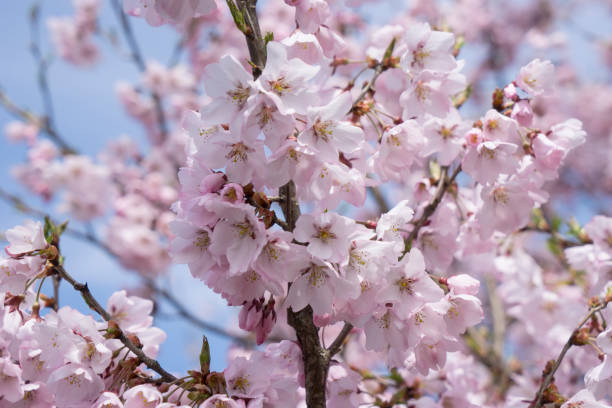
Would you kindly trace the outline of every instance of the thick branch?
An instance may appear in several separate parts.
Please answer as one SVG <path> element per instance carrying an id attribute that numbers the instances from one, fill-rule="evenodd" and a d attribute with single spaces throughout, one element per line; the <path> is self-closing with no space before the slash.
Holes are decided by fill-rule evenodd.
<path id="1" fill-rule="evenodd" d="M 112 320 L 112 316 L 106 311 L 92 295 L 86 283 L 84 284 L 77 281 L 60 265 L 55 267 L 55 269 L 61 278 L 68 282 L 74 289 L 80 292 L 82 297 L 90 308 L 95 311 L 107 322 Z M 129 350 L 137 356 L 139 360 L 152 370 L 158 373 L 165 382 L 174 382 L 177 378 L 162 368 L 159 362 L 146 356 L 143 351 L 132 342 L 121 329 L 118 329 L 117 337 Z"/>
<path id="2" fill-rule="evenodd" d="M 313 311 L 310 305 L 295 313 L 291 308 L 287 311 L 288 324 L 294 328 L 302 353 L 305 373 L 306 395 L 307 408 L 326 408 L 326 383 L 329 364 L 329 353 L 321 346 L 318 333 L 318 328 L 314 325 L 313 318 Z"/>

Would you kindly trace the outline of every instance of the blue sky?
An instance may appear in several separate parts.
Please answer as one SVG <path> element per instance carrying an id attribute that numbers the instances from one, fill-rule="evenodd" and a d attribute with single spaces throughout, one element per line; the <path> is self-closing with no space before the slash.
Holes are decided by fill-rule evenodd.
<path id="1" fill-rule="evenodd" d="M 105 41 L 98 38 L 94 41 L 101 47 L 102 62 L 91 68 L 77 68 L 56 57 L 48 73 L 55 109 L 55 123 L 60 132 L 81 152 L 94 155 L 103 149 L 107 143 L 123 134 L 133 137 L 144 146 L 146 142 L 141 127 L 127 116 L 115 95 L 114 85 L 118 79 L 134 83 L 138 81 L 139 73 L 132 62 L 121 56 Z M 3 1 L 0 22 L 4 35 L 0 35 L 0 50 L 5 57 L 0 65 L 0 88 L 18 104 L 37 112 L 42 112 L 42 101 L 35 79 L 36 67 L 28 49 L 29 31 L 26 17 L 31 3 L 27 1 Z M 138 282 L 138 278 L 121 268 L 119 264 L 96 247 L 66 235 L 62 241 L 62 250 L 66 257 L 66 267 L 73 276 L 82 281 L 87 281 L 94 295 L 104 304 L 114 290 L 129 287 Z M 202 333 L 171 314 L 171 308 L 165 308 L 155 323 L 166 331 L 168 338 L 162 348 L 160 359 L 166 368 L 179 372 L 196 367 Z M 211 292 L 200 282 L 195 283 L 183 265 L 174 267 L 165 286 L 172 285 L 195 313 L 207 321 L 214 315 L 218 325 L 226 325 L 233 315 L 232 311 L 221 307 L 224 303 L 219 296 Z M 11 168 L 25 160 L 26 150 L 23 145 L 8 143 L 3 135 L 0 144 L 0 179 L 3 189 L 19 195 L 36 208 L 49 209 L 50 205 L 28 193 L 15 182 L 10 175 Z M 168 27 L 151 28 L 141 19 L 131 19 L 137 37 L 146 41 L 140 41 L 143 52 L 148 58 L 167 62 L 177 39 L 176 33 Z M 8 229 L 30 217 L 16 211 L 4 201 L 0 201 L 0 231 Z M 222 370 L 225 365 L 225 352 L 228 342 L 212 334 L 208 336 L 213 353 L 212 369 Z M 49 16 L 68 16 L 74 13 L 71 2 L 66 0 L 43 3 L 42 22 Z M 61 293 L 61 303 L 88 312 L 81 298 L 64 283 Z M 116 20 L 109 3 L 105 1 L 101 17 L 105 29 L 117 29 Z M 48 32 L 43 24 L 41 31 L 43 50 L 50 51 Z M 0 128 L 13 119 L 4 109 L 0 109 Z"/>

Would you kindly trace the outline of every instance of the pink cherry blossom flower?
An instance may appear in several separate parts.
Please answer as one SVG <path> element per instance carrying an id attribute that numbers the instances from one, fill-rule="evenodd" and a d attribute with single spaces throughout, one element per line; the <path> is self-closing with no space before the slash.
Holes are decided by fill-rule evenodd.
<path id="1" fill-rule="evenodd" d="M 530 94 L 534 96 L 540 95 L 548 92 L 551 90 L 554 83 L 554 67 L 551 62 L 547 60 L 543 61 L 539 59 L 534 59 L 528 64 L 520 69 L 519 73 L 516 80 L 517 85 Z"/>
<path id="2" fill-rule="evenodd" d="M 413 219 L 414 211 L 409 204 L 409 200 L 403 200 L 398 203 L 391 210 L 384 214 L 382 214 L 376 225 L 376 230 L 377 238 L 386 241 L 394 241 L 403 243 L 402 233 L 406 232 L 407 223 Z"/>
<path id="3" fill-rule="evenodd" d="M 587 389 L 583 389 L 578 392 L 574 395 L 561 406 L 561 408 L 610 408 L 610 405 L 602 401 L 596 400 L 592 393 Z"/>
<path id="4" fill-rule="evenodd" d="M 234 57 L 230 55 L 224 55 L 218 63 L 210 64 L 204 69 L 204 84 L 207 95 L 213 100 L 203 108 L 202 113 L 204 117 L 214 117 L 217 123 L 229 123 L 235 118 L 237 114 L 245 109 L 249 100 L 255 92 L 252 77 L 244 68 L 242 64 Z"/>
<path id="5" fill-rule="evenodd" d="M 359 277 L 353 274 L 340 275 L 333 265 L 328 262 L 324 262 L 313 258 L 310 265 L 303 271 L 301 275 L 292 285 L 285 301 L 288 306 L 292 307 L 294 311 L 299 311 L 309 304 L 311 305 L 315 314 L 322 317 L 332 312 L 332 306 L 341 307 L 351 299 L 357 298 L 360 293 Z"/>
<path id="6" fill-rule="evenodd" d="M 336 208 L 342 200 L 355 206 L 362 206 L 366 199 L 366 181 L 362 172 L 355 168 L 350 168 L 343 164 L 333 164 L 327 163 L 318 163 L 318 167 L 303 168 L 299 167 L 296 172 L 295 180 L 302 180 L 302 176 L 305 181 L 301 183 L 297 193 L 299 198 L 309 201 L 314 201 L 316 210 L 320 211 Z M 305 160 L 299 164 L 308 165 L 307 161 Z"/>
<path id="7" fill-rule="evenodd" d="M 30 220 L 25 220 L 24 225 L 20 225 L 6 231 L 6 237 L 10 244 L 5 249 L 7 254 L 12 257 L 16 257 L 39 250 L 47 248 L 48 244 L 44 236 L 43 228 L 41 223 Z"/>
<path id="8" fill-rule="evenodd" d="M 105 388 L 102 379 L 88 368 L 78 364 L 71 363 L 63 366 L 52 372 L 48 379 L 48 384 L 55 397 L 55 401 L 58 406 L 78 406 L 82 404 L 92 404 L 98 398 Z"/>
<path id="9" fill-rule="evenodd" d="M 168 22 L 173 24 L 180 25 L 186 24 L 193 18 L 202 16 L 208 14 L 216 8 L 216 2 L 213 0 L 169 0 L 165 1 L 145 0 L 124 0 L 123 6 L 125 12 L 131 15 L 144 17 L 149 25 L 158 26 Z"/>
<path id="10" fill-rule="evenodd" d="M 329 369 L 328 379 L 327 406 L 331 408 L 359 407 L 361 400 L 358 390 L 358 385 L 361 380 L 361 376 L 346 365 L 342 364 L 333 364 Z"/>
<path id="11" fill-rule="evenodd" d="M 446 118 L 441 118 L 431 117 L 423 124 L 423 133 L 426 139 L 425 145 L 422 151 L 423 156 L 427 156 L 436 152 L 438 163 L 443 166 L 448 166 L 459 154 L 462 150 L 464 142 L 464 135 L 469 130 L 469 126 L 461 118 L 456 110 L 451 110 L 449 114 Z"/>
<path id="12" fill-rule="evenodd" d="M 227 384 L 227 391 L 230 396 L 245 398 L 253 398 L 262 395 L 266 389 L 270 384 L 271 379 L 267 376 L 260 375 L 259 370 L 262 368 L 243 357 L 238 357 L 230 362 L 224 372 L 225 379 Z"/>
<path id="13" fill-rule="evenodd" d="M 0 403 L 0 407 L 5 408 L 46 408 L 54 406 L 55 397 L 50 391 L 47 385 L 41 382 L 23 384 L 24 397 L 20 401 L 14 402 L 9 405 L 3 405 L 1 400 Z"/>
<path id="14" fill-rule="evenodd" d="M 475 180 L 483 184 L 492 183 L 498 178 L 500 174 L 513 175 L 518 169 L 519 163 L 514 154 L 517 150 L 517 146 L 511 143 L 496 141 L 486 141 L 474 146 L 470 146 L 462 161 L 462 168 Z"/>
<path id="15" fill-rule="evenodd" d="M 203 272 L 208 271 L 211 267 L 217 263 L 217 256 L 208 251 L 211 243 L 212 230 L 207 227 L 197 227 L 183 220 L 178 219 L 170 223 L 170 228 L 174 235 L 170 243 L 170 253 L 175 263 L 187 263 L 193 276 L 197 277 Z"/>
<path id="16" fill-rule="evenodd" d="M 129 389 L 123 393 L 124 403 L 124 408 L 148 408 L 160 404 L 163 400 L 161 393 L 156 388 L 149 384 L 142 384 Z"/>
<path id="17" fill-rule="evenodd" d="M 311 255 L 320 259 L 338 263 L 343 263 L 348 260 L 351 238 L 361 230 L 351 219 L 344 217 L 332 212 L 323 212 L 316 215 L 308 214 L 302 214 L 298 220 L 294 232 L 295 239 L 301 242 L 308 242 L 307 250 Z"/>
<path id="18" fill-rule="evenodd" d="M 504 233 L 508 233 L 522 226 L 528 222 L 530 213 L 536 202 L 530 193 L 528 184 L 523 184 L 523 180 L 515 177 L 508 182 L 494 184 L 484 188 L 481 194 L 483 205 L 477 215 L 477 219 L 480 227 L 480 235 L 482 239 L 489 238 L 494 231 L 498 231 Z"/>
<path id="19" fill-rule="evenodd" d="M 140 298 L 136 296 L 127 296 L 126 291 L 122 290 L 113 293 L 107 302 L 107 310 L 114 320 L 122 329 L 132 333 L 138 332 L 151 326 L 153 319 L 151 316 L 153 309 L 153 304 L 152 300 Z"/>
<path id="20" fill-rule="evenodd" d="M 111 392 L 107 391 L 102 393 L 98 399 L 91 408 L 124 408 L 123 404 L 118 396 Z"/>
<path id="21" fill-rule="evenodd" d="M 270 97 L 275 103 L 278 109 L 281 114 L 302 113 L 306 113 L 310 99 L 305 91 L 306 87 L 307 81 L 314 77 L 318 71 L 318 67 L 307 64 L 298 58 L 288 59 L 286 47 L 278 42 L 270 41 L 267 46 L 267 62 L 261 76 L 258 78 L 257 83 L 261 91 Z"/>
<path id="22" fill-rule="evenodd" d="M 285 0 L 286 3 L 290 5 L 295 5 L 296 9 L 295 18 L 299 29 L 304 32 L 309 34 L 314 33 L 318 30 L 319 26 L 326 22 L 331 14 L 326 0 Z"/>
<path id="23" fill-rule="evenodd" d="M 462 74 L 454 73 L 448 75 L 430 71 L 423 71 L 414 77 L 409 86 L 400 96 L 400 104 L 403 108 L 402 118 L 409 119 L 422 116 L 427 113 L 434 116 L 441 117 L 446 116 L 452 107 L 452 102 L 450 96 L 459 92 L 465 88 L 465 78 Z"/>
<path id="24" fill-rule="evenodd" d="M 246 207 L 237 211 L 227 211 L 223 219 L 218 222 L 213 231 L 210 241 L 209 251 L 216 256 L 225 255 L 229 261 L 230 266 L 229 271 L 230 277 L 247 271 L 249 265 L 256 259 L 266 242 L 265 235 L 264 226 L 256 217 L 250 208 Z"/>
<path id="25" fill-rule="evenodd" d="M 518 145 L 522 145 L 522 140 L 519 133 L 518 122 L 514 119 L 501 114 L 493 109 L 489 109 L 482 120 L 482 127 L 484 136 L 486 140 L 495 141 L 501 141 L 511 143 Z"/>
<path id="26" fill-rule="evenodd" d="M 263 175 L 263 166 L 265 159 L 262 142 L 242 133 L 248 130 L 240 128 L 231 132 L 218 125 L 207 128 L 202 127 L 198 135 L 192 134 L 197 148 L 196 158 L 209 167 L 215 169 L 224 168 L 229 181 L 244 185 L 255 180 L 259 184 Z"/>
<path id="27" fill-rule="evenodd" d="M 589 237 L 593 240 L 594 244 L 602 250 L 612 256 L 612 217 L 608 217 L 599 215 L 594 217 L 590 222 L 586 224 L 584 228 Z"/>
<path id="28" fill-rule="evenodd" d="M 408 48 L 407 52 L 402 55 L 400 62 L 401 67 L 404 71 L 413 73 L 423 70 L 427 70 L 449 72 L 455 69 L 457 64 L 452 54 L 452 48 L 454 44 L 454 36 L 451 32 L 433 31 L 428 23 L 417 23 L 410 24 L 405 33 L 404 38 Z"/>
<path id="29" fill-rule="evenodd" d="M 421 252 L 414 247 L 402 260 L 399 265 L 391 269 L 386 276 L 388 284 L 378 294 L 377 299 L 383 303 L 392 303 L 394 308 L 399 315 L 407 316 L 413 313 L 414 311 L 427 302 L 437 301 L 445 294 L 428 275 L 425 271 L 425 261 Z"/>
<path id="30" fill-rule="evenodd" d="M 306 128 L 298 135 L 298 141 L 314 151 L 323 161 L 333 161 L 338 160 L 338 152 L 351 153 L 358 149 L 363 142 L 363 131 L 349 122 L 342 120 L 350 110 L 352 101 L 350 93 L 346 92 L 336 97 L 328 104 L 322 107 L 308 108 Z"/>
<path id="31" fill-rule="evenodd" d="M 292 243 L 292 237 L 291 233 L 285 231 L 271 230 L 267 230 L 267 241 L 260 254 L 253 264 L 253 269 L 266 279 L 269 282 L 273 282 L 282 287 L 285 282 L 290 282 L 296 279 L 299 275 L 300 271 L 304 270 L 308 265 L 310 260 L 310 256 L 303 246 Z"/>
<path id="32" fill-rule="evenodd" d="M 10 402 L 16 402 L 20 400 L 24 397 L 24 390 L 22 385 L 21 370 L 19 366 L 12 363 L 8 357 L 2 357 L 0 360 L 0 376 L 3 380 L 0 384 L 0 396 Z"/>
<path id="33" fill-rule="evenodd" d="M 425 142 L 423 135 L 421 126 L 414 120 L 407 120 L 401 124 L 386 130 L 383 134 L 379 150 L 372 158 L 375 168 L 383 180 L 393 179 L 392 180 L 400 181 L 410 169 L 411 165 L 418 161 Z"/>
<path id="34" fill-rule="evenodd" d="M 576 119 L 569 119 L 561 123 L 555 125 L 551 127 L 551 133 L 548 137 L 562 148 L 568 150 L 575 148 L 586 142 L 586 132 L 584 131 L 582 122 Z"/>
<path id="35" fill-rule="evenodd" d="M 201 406 L 203 408 L 215 408 L 219 407 L 232 408 L 245 408 L 245 404 L 243 400 L 235 400 L 226 395 L 220 394 L 215 394 L 209 398 L 204 401 Z"/>
<path id="36" fill-rule="evenodd" d="M 511 117 L 517 121 L 520 126 L 529 127 L 531 126 L 533 119 L 533 110 L 529 101 L 525 100 L 521 100 L 515 104 L 513 108 L 511 113 Z"/>

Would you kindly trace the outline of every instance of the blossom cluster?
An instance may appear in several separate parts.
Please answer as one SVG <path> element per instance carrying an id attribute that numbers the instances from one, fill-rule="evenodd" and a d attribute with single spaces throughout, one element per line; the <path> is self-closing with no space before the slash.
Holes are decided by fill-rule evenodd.
<path id="1" fill-rule="evenodd" d="M 483 8 L 458 2 L 444 9 L 419 1 L 410 12 L 364 35 L 350 33 L 366 24 L 355 10 L 363 1 L 291 0 L 268 2 L 260 23 L 268 31 L 262 38 L 243 2 L 228 0 L 229 13 L 213 0 L 124 0 L 123 11 L 154 26 L 171 23 L 182 35 L 180 45 L 188 51 L 189 65 L 135 59 L 141 70 L 140 83 L 117 82 L 116 93 L 127 114 L 141 125 L 151 146 L 147 151 L 126 137 L 112 143 L 94 159 L 38 136 L 43 133 L 59 138 L 49 118 L 26 117 L 5 127 L 8 139 L 29 144 L 27 162 L 12 169 L 20 183 L 47 201 L 59 196 L 59 210 L 86 224 L 103 219 L 105 235 L 98 240 L 95 230 L 84 235 L 151 283 L 174 263 L 187 264 L 191 274 L 236 307 L 239 327 L 253 336 L 260 349 L 233 348 L 224 373 L 212 372 L 205 338 L 199 369 L 170 381 L 128 348 L 133 343 L 149 358 L 155 357 L 166 333 L 153 326 L 153 302 L 119 291 L 110 296 L 105 309 L 111 318 L 100 322 L 41 293 L 45 279 L 58 279 L 64 263 L 56 237 L 39 223 L 29 221 L 6 232 L 8 257 L 0 260 L 0 407 L 299 407 L 308 399 L 309 356 L 299 332 L 284 323 L 300 311 L 311 310 L 316 340 L 328 354 L 339 339 L 343 343 L 326 359 L 324 396 L 329 407 L 541 407 L 542 401 L 566 408 L 585 406 L 606 408 L 612 385 L 611 311 L 605 308 L 612 299 L 612 218 L 598 214 L 582 227 L 572 219 L 566 231 L 550 213 L 553 198 L 599 164 L 572 166 L 588 143 L 583 123 L 560 109 L 568 103 L 557 91 L 562 73 L 550 61 L 537 58 L 515 70 L 514 79 L 494 90 L 484 107 L 465 109 L 484 82 L 459 57 L 465 42 L 489 35 L 495 53 L 485 71 L 517 51 L 511 33 L 498 33 L 495 17 L 478 13 L 462 19 L 463 12 Z M 75 18 L 51 19 L 48 24 L 56 52 L 75 65 L 92 65 L 99 57 L 92 38 L 98 31 L 99 0 L 77 0 Z M 548 234 L 548 253 L 532 249 L 535 234 Z M 531 44 L 553 46 L 542 39 L 535 28 L 528 32 Z M 505 358 L 512 352 L 524 363 Z M 589 131 L 599 123 L 584 122 Z M 516 22 L 514 30 L 528 30 Z"/>

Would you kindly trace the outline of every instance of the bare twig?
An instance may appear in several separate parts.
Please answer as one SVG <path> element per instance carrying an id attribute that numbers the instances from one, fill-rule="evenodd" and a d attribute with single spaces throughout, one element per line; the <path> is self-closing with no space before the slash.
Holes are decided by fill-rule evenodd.
<path id="1" fill-rule="evenodd" d="M 461 170 L 461 166 L 458 166 L 449 178 L 447 177 L 448 167 L 442 167 L 440 178 L 438 182 L 438 187 L 429 204 L 425 208 L 420 218 L 414 223 L 414 227 L 408 236 L 405 241 L 406 247 L 404 254 L 408 252 L 414 240 L 417 236 L 420 229 L 435 211 L 441 202 L 447 190 L 452 184 Z"/>
<path id="2" fill-rule="evenodd" d="M 157 286 L 151 279 L 146 281 L 148 287 L 161 296 L 176 309 L 180 316 L 187 320 L 196 326 L 204 330 L 229 339 L 238 343 L 244 347 L 250 348 L 254 346 L 255 342 L 248 337 L 237 335 L 239 334 L 233 334 L 222 328 L 202 320 L 194 315 L 172 294 L 166 290 Z"/>
<path id="3" fill-rule="evenodd" d="M 60 265 L 54 268 L 61 278 L 67 282 L 76 290 L 80 292 L 82 297 L 89 307 L 100 315 L 107 322 L 112 320 L 112 316 L 107 312 L 93 296 L 86 283 L 84 284 L 77 281 Z M 137 356 L 139 360 L 152 370 L 158 373 L 165 382 L 171 382 L 177 380 L 177 378 L 162 368 L 158 361 L 146 356 L 143 351 L 132 342 L 121 329 L 117 329 L 117 338 L 133 353 Z"/>
<path id="4" fill-rule="evenodd" d="M 343 327 L 341 331 L 336 338 L 328 348 L 327 351 L 328 355 L 328 359 L 331 359 L 334 355 L 338 353 L 351 332 L 353 328 L 353 326 L 351 323 L 345 322 Z"/>
<path id="5" fill-rule="evenodd" d="M 18 196 L 6 191 L 0 187 L 0 199 L 5 201 L 12 205 L 16 210 L 25 213 L 41 218 L 48 216 L 50 215 L 46 212 L 31 206 Z M 110 256 L 114 257 L 116 256 L 107 245 L 90 232 L 85 232 L 69 227 L 64 231 L 68 234 L 77 238 L 83 239 L 93 244 L 103 250 Z"/>
<path id="6" fill-rule="evenodd" d="M 60 146 L 63 154 L 75 154 L 77 151 L 67 143 L 59 133 L 50 124 L 46 117 L 39 116 L 25 109 L 20 107 L 8 97 L 8 95 L 0 89 L 0 104 L 2 104 L 6 110 L 14 116 L 26 122 L 34 124 L 48 136 L 52 140 Z"/>
<path id="7" fill-rule="evenodd" d="M 358 105 L 365 97 L 369 92 L 374 92 L 375 83 L 380 75 L 385 71 L 385 67 L 383 63 L 378 63 L 375 68 L 373 76 L 367 84 L 363 88 L 361 92 L 355 100 L 352 105 L 352 109 L 355 109 Z"/>
<path id="8" fill-rule="evenodd" d="M 600 304 L 591 308 L 589 312 L 580 322 L 574 330 L 564 345 L 560 353 L 548 371 L 541 384 L 532 403 L 530 404 L 530 408 L 540 408 L 542 405 L 542 401 L 544 393 L 553 380 L 555 374 L 567 352 L 574 344 L 576 334 L 582 327 L 588 321 L 598 312 L 606 308 L 611 299 L 606 298 L 603 303 Z"/>
<path id="9" fill-rule="evenodd" d="M 112 0 L 112 5 L 119 22 L 125 38 L 131 51 L 133 61 L 141 72 L 146 72 L 146 64 L 128 18 L 126 14 L 124 13 L 119 0 Z M 168 131 L 165 114 L 163 108 L 160 96 L 155 92 L 151 90 L 151 96 L 154 103 L 159 129 L 162 136 L 162 140 L 166 138 Z"/>

